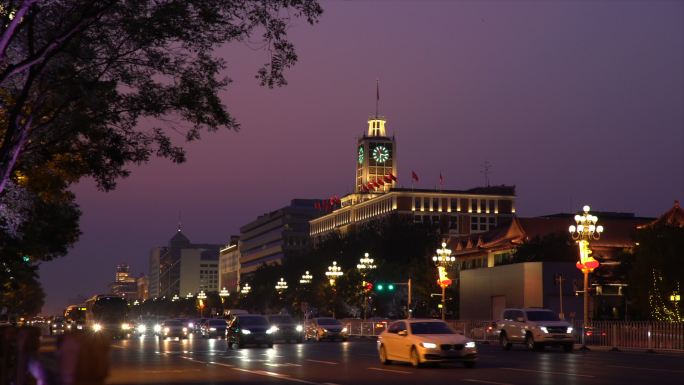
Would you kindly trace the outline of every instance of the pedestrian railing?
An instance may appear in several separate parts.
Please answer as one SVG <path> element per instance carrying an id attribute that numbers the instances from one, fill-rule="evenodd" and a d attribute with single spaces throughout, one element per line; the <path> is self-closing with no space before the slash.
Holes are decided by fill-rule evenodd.
<path id="1" fill-rule="evenodd" d="M 586 328 L 582 329 L 582 322 L 575 322 L 577 342 L 590 346 L 599 346 L 624 349 L 667 350 L 684 351 L 684 323 L 645 321 L 590 321 Z"/>
<path id="2" fill-rule="evenodd" d="M 351 319 L 347 319 L 349 320 L 344 320 L 344 324 L 347 329 L 347 331 L 350 336 L 365 337 L 375 337 L 382 333 L 387 327 L 390 321 L 386 319 L 378 320 L 369 320 Z"/>

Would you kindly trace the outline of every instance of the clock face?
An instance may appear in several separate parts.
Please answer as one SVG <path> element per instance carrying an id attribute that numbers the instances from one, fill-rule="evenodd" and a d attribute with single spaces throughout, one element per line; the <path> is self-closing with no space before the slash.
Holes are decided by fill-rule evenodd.
<path id="1" fill-rule="evenodd" d="M 374 160 L 379 163 L 383 163 L 387 161 L 388 160 L 390 155 L 388 150 L 385 146 L 379 145 L 372 150 L 372 155 Z"/>
<path id="2" fill-rule="evenodd" d="M 358 163 L 361 164 L 363 163 L 364 159 L 364 151 L 363 147 L 359 147 L 358 150 Z"/>

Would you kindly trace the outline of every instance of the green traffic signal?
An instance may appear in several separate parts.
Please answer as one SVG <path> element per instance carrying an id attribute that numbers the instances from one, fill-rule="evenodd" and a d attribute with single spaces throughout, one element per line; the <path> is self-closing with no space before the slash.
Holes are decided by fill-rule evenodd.
<path id="1" fill-rule="evenodd" d="M 382 284 L 377 284 L 375 285 L 378 291 L 383 291 L 384 289 L 384 285 Z"/>
<path id="2" fill-rule="evenodd" d="M 394 289 L 394 285 L 393 284 L 389 284 L 388 286 L 388 290 L 391 291 L 395 290 Z"/>
<path id="3" fill-rule="evenodd" d="M 390 284 L 376 283 L 374 286 L 377 291 L 382 292 L 386 290 L 389 291 L 394 291 L 395 288 L 394 284 L 388 283 Z"/>
<path id="4" fill-rule="evenodd" d="M 24 255 L 22 258 L 24 263 L 28 263 L 26 264 L 30 263 L 30 257 L 28 255 Z"/>

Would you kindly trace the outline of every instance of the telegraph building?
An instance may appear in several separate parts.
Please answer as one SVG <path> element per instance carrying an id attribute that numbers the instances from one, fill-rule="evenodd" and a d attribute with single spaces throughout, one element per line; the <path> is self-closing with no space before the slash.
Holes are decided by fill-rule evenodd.
<path id="1" fill-rule="evenodd" d="M 376 103 L 376 113 L 368 122 L 368 129 L 357 141 L 356 152 L 353 157 L 355 164 L 355 185 L 354 192 L 340 198 L 340 208 L 309 221 L 310 235 L 314 242 L 334 231 L 345 233 L 354 229 L 356 225 L 371 221 L 381 220 L 391 215 L 400 215 L 408 218 L 416 223 L 428 223 L 438 226 L 444 236 L 457 236 L 485 232 L 495 228 L 498 224 L 510 221 L 515 212 L 515 186 L 494 186 L 478 187 L 464 191 L 454 190 L 408 188 L 398 187 L 397 148 L 395 137 L 387 135 L 386 118 L 379 116 Z"/>

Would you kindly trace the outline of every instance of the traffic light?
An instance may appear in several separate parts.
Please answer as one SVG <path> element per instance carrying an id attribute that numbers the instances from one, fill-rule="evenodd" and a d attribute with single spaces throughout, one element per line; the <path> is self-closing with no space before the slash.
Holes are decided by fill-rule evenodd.
<path id="1" fill-rule="evenodd" d="M 29 264 L 30 262 L 30 257 L 27 255 L 23 255 L 22 259 L 24 263 Z"/>
<path id="2" fill-rule="evenodd" d="M 394 291 L 395 287 L 394 284 L 390 283 L 387 284 L 383 283 L 377 283 L 373 286 L 375 287 L 377 291 L 382 292 L 386 291 L 391 292 L 389 291 Z"/>

